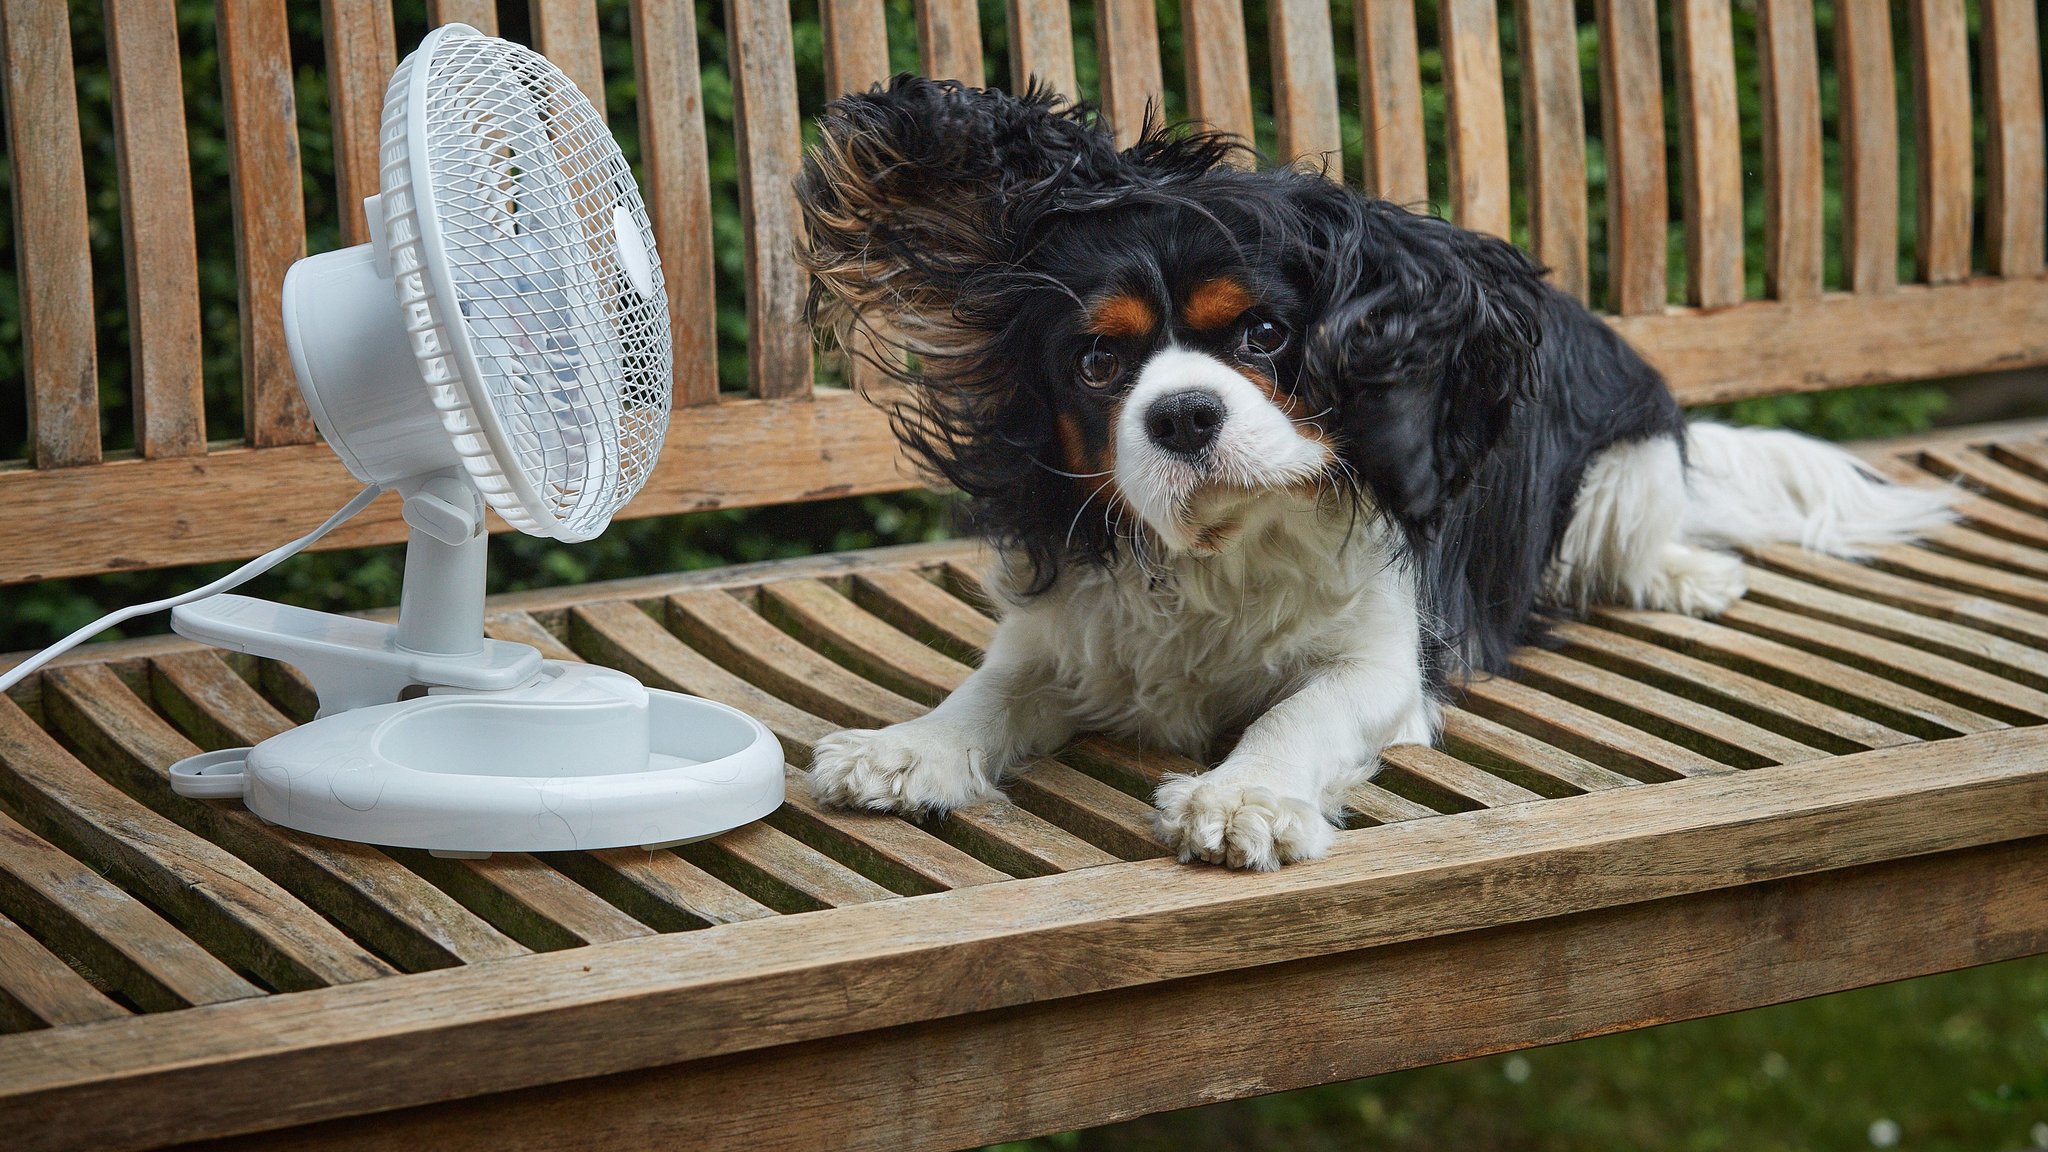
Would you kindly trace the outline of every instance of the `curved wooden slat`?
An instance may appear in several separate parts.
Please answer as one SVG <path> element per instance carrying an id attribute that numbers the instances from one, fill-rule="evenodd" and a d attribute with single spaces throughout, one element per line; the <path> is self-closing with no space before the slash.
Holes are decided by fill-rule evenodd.
<path id="1" fill-rule="evenodd" d="M 525 853 L 495 853 L 484 859 L 442 859 L 417 850 L 393 849 L 402 861 L 509 937 L 538 952 L 652 935 L 653 930 L 535 857 Z"/>
<path id="2" fill-rule="evenodd" d="M 1646 782 L 1730 774 L 1733 768 L 1662 737 L 1642 731 L 1573 702 L 1560 699 L 1511 679 L 1484 679 L 1468 684 L 1460 704 L 1468 710 L 1627 776 Z"/>
<path id="3" fill-rule="evenodd" d="M 1607 173 L 1610 309 L 1622 315 L 1659 313 L 1666 304 L 1666 234 L 1667 204 L 1661 73 L 1657 13 L 1654 0 L 1599 0 L 1596 4 L 1600 35 L 1602 138 Z"/>
<path id="4" fill-rule="evenodd" d="M 45 1026 L 59 1027 L 127 1017 L 129 1011 L 114 1003 L 11 920 L 0 915 L 0 1029 Z"/>
<path id="5" fill-rule="evenodd" d="M 1522 81 L 1522 113 L 1531 251 L 1559 287 L 1583 302 L 1589 298 L 1588 209 L 1583 98 L 1575 12 L 1569 0 L 1517 0 L 1516 13 Z"/>
<path id="6" fill-rule="evenodd" d="M 1966 15 L 1963 0 L 1908 0 L 1913 42 L 1913 64 L 1918 190 L 1918 217 L 1916 243 L 1918 278 L 1931 284 L 1962 280 L 1970 274 L 1973 182 L 1972 134 Z"/>
<path id="7" fill-rule="evenodd" d="M 1342 140 L 1329 0 L 1270 0 L 1267 4 L 1276 128 L 1276 158 L 1284 162 L 1316 157 L 1334 177 L 1342 179 Z"/>
<path id="8" fill-rule="evenodd" d="M 925 74 L 936 79 L 953 79 L 976 88 L 985 86 L 981 33 L 976 0 L 917 0 L 916 6 L 921 63 Z"/>
<path id="9" fill-rule="evenodd" d="M 0 58 L 4 58 L 8 158 L 12 171 L 13 238 L 17 259 L 32 458 L 38 468 L 64 468 L 98 463 L 101 457 L 95 326 L 85 188 L 67 8 L 40 0 L 8 0 L 0 5 Z"/>
<path id="10" fill-rule="evenodd" d="M 336 181 L 336 198 L 344 246 L 365 243 L 371 238 L 361 203 L 364 198 L 377 192 L 381 183 L 380 138 L 385 89 L 396 62 L 396 39 L 390 0 L 322 0 L 328 85 Z"/>
<path id="11" fill-rule="evenodd" d="M 802 225 L 793 187 L 801 162 L 801 139 L 789 8 L 766 0 L 727 0 L 728 65 L 733 81 L 742 214 L 745 237 L 749 383 L 752 394 L 763 399 L 806 397 L 812 389 L 812 331 L 803 313 L 808 281 L 795 256 Z"/>
<path id="12" fill-rule="evenodd" d="M 1918 462 L 1922 468 L 1946 480 L 1960 483 L 2004 504 L 2036 517 L 2048 519 L 2048 482 L 2014 468 L 1980 451 L 1957 446 L 1933 446 L 1922 452 Z M 2010 445 L 2004 452 L 2008 458 L 2026 461 L 2042 458 L 2037 449 L 2026 445 Z"/>
<path id="13" fill-rule="evenodd" d="M 1475 764 L 1484 764 L 1492 773 L 1533 788 L 1537 778 L 1546 783 L 1545 791 L 1588 792 L 1635 785 L 1641 782 L 1610 770 L 1506 726 L 1456 707 L 1444 708 L 1441 738 L 1446 749 Z"/>
<path id="14" fill-rule="evenodd" d="M 1527 649 L 1514 657 L 1515 668 L 1525 683 L 1742 768 L 1754 768 L 1822 758 L 1825 752 L 1701 703 L 1554 652 Z"/>
<path id="15" fill-rule="evenodd" d="M 2015 673 L 2034 678 L 2048 673 L 2048 653 L 2029 650 L 2048 646 L 2048 615 L 1941 588 L 1865 566 L 1812 553 L 1783 544 L 1750 550 L 1751 562 L 1850 594 L 1876 605 L 1888 605 L 1963 626 L 1984 636 L 2010 642 L 1995 649 L 2008 658 Z"/>
<path id="16" fill-rule="evenodd" d="M 643 922 L 664 932 L 769 917 L 777 912 L 670 851 L 649 851 L 631 847 L 586 853 L 566 853 L 548 857 L 549 863 Z"/>
<path id="17" fill-rule="evenodd" d="M 1158 108 L 1163 115 L 1163 90 L 1156 15 L 1152 0 L 1097 0 L 1095 6 L 1097 58 L 1100 76 L 1100 103 L 1114 130 L 1119 147 L 1128 147 L 1142 133 L 1149 108 Z"/>
<path id="18" fill-rule="evenodd" d="M 591 102 L 601 118 L 607 113 L 597 10 L 595 0 L 529 0 L 529 13 L 535 48 L 563 70 Z"/>
<path id="19" fill-rule="evenodd" d="M 711 403 L 718 399 L 713 219 L 694 5 L 677 0 L 636 0 L 631 9 L 641 150 L 649 212 L 669 303 L 674 361 L 673 401 L 678 407 Z"/>
<path id="20" fill-rule="evenodd" d="M 1078 98 L 1071 17 L 1066 0 L 1008 0 L 1009 47 L 1012 82 L 1021 92 L 1026 81 L 1035 78 L 1069 99 Z"/>
<path id="21" fill-rule="evenodd" d="M 1181 9 L 1189 116 L 1215 130 L 1235 134 L 1248 143 L 1253 142 L 1253 116 L 1242 0 L 1185 0 Z M 1283 161 L 1292 158 L 1283 146 L 1275 157 Z"/>
<path id="22" fill-rule="evenodd" d="M 1849 287 L 1857 293 L 1889 291 L 1897 285 L 1898 241 L 1898 116 L 1890 5 L 1887 0 L 1836 0 L 1837 62 L 1839 85 L 1839 131 L 1842 158 L 1843 249 Z"/>
<path id="23" fill-rule="evenodd" d="M 206 451 L 195 223 L 182 86 L 163 79 L 181 75 L 180 52 L 174 0 L 147 0 L 141 3 L 108 3 L 105 20 L 116 155 L 119 168 L 136 446 L 144 457 L 191 456 Z"/>
<path id="24" fill-rule="evenodd" d="M 1356 786 L 1345 795 L 1345 805 L 1348 810 L 1364 818 L 1373 825 L 1384 825 L 1437 816 L 1438 812 L 1426 806 L 1407 799 L 1369 781 Z"/>
<path id="25" fill-rule="evenodd" d="M 1740 303 L 1744 296 L 1742 159 L 1729 0 L 1674 0 L 1673 23 L 1686 245 L 1688 303 L 1705 307 L 1720 307 Z"/>
<path id="26" fill-rule="evenodd" d="M 489 35 L 497 35 L 496 0 L 428 0 L 429 23 L 433 26 L 456 22 L 468 24 Z"/>
<path id="27" fill-rule="evenodd" d="M 786 913 L 852 905 L 893 898 L 897 894 L 767 823 L 751 823 L 711 840 L 683 846 L 675 850 L 681 857 L 765 905 Z"/>
<path id="28" fill-rule="evenodd" d="M 1766 292 L 1777 299 L 1807 299 L 1820 295 L 1823 275 L 1822 188 L 1823 182 L 1819 70 L 1811 0 L 1759 0 L 1757 14 L 1763 105 L 1766 230 Z"/>
<path id="29" fill-rule="evenodd" d="M 2041 41 L 2036 5 L 2025 0 L 1983 0 L 1981 7 L 1981 60 L 1986 121 L 1986 241 L 1990 270 L 1999 276 L 2036 276 L 2043 268 L 2044 228 L 2048 228 L 2048 168 L 2044 168 L 2044 144 Z"/>
<path id="30" fill-rule="evenodd" d="M 1867 559 L 1870 566 L 1956 591 L 1980 595 L 2035 612 L 2048 612 L 2048 580 L 2016 573 L 1926 548 L 1900 545 L 1875 549 Z"/>
<path id="31" fill-rule="evenodd" d="M 943 653 L 967 664 L 977 664 L 994 634 L 995 621 L 913 572 L 902 570 L 881 570 L 856 574 L 851 580 L 853 601 L 897 628 L 930 644 Z"/>
<path id="32" fill-rule="evenodd" d="M 1439 749 L 1421 745 L 1402 745 L 1385 749 L 1382 754 L 1384 766 L 1374 781 L 1387 788 L 1391 776 L 1402 774 L 1444 791 L 1473 805 L 1490 808 L 1541 800 L 1540 794 L 1466 763 Z"/>
<path id="33" fill-rule="evenodd" d="M 1360 104 L 1364 162 L 1364 186 L 1371 194 L 1417 210 L 1427 210 L 1429 197 L 1416 31 L 1413 0 L 1355 0 L 1354 24 L 1359 62 Z"/>
<path id="34" fill-rule="evenodd" d="M 1507 137 L 1496 12 L 1493 0 L 1441 0 L 1439 6 L 1443 43 L 1452 219 L 1463 227 L 1507 238 L 1510 230 L 1510 201 Z"/>

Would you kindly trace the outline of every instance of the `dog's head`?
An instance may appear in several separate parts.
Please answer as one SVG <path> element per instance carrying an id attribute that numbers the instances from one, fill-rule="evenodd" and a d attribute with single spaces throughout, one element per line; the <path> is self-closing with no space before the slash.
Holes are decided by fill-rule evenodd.
<path id="1" fill-rule="evenodd" d="M 807 222 L 813 315 L 836 330 L 844 346 L 908 385 L 897 431 L 924 465 L 967 495 L 977 528 L 1030 560 L 1043 587 L 1067 560 L 1112 561 L 1123 538 L 1142 533 L 1169 552 L 1212 553 L 1232 548 L 1284 493 L 1334 495 L 1424 533 L 1496 442 L 1531 375 L 1542 290 L 1538 270 L 1510 246 L 1351 192 L 1315 172 L 1247 170 L 1242 147 L 1220 135 L 1153 128 L 1123 151 L 1091 112 L 1036 91 L 1020 97 L 905 76 L 831 105 L 797 186 Z"/>

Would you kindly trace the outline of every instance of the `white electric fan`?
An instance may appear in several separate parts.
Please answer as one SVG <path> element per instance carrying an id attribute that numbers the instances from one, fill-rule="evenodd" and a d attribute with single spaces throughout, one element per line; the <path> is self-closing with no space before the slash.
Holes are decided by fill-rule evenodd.
<path id="1" fill-rule="evenodd" d="M 453 854 L 669 845 L 708 836 L 767 814 L 783 800 L 780 746 L 756 720 L 717 703 L 652 689 L 613 669 L 544 660 L 534 647 L 484 637 L 485 505 L 527 533 L 575 542 L 596 536 L 646 481 L 667 429 L 672 357 L 667 306 L 648 219 L 628 167 L 602 120 L 565 74 L 533 51 L 458 24 L 435 29 L 397 69 L 387 89 L 381 132 L 381 193 L 364 201 L 372 242 L 298 261 L 283 284 L 284 319 L 294 369 L 319 429 L 355 476 L 373 487 L 321 531 L 383 489 L 399 490 L 410 534 L 396 626 L 222 594 L 174 609 L 172 626 L 183 636 L 296 665 L 318 691 L 318 718 L 251 748 L 207 753 L 171 767 L 172 787 L 184 796 L 241 797 L 261 818 L 310 833 Z"/>

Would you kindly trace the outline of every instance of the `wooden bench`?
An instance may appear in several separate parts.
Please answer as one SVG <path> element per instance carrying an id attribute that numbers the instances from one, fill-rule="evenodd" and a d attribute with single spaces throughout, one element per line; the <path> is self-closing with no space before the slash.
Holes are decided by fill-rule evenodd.
<path id="1" fill-rule="evenodd" d="M 1717 621 L 1603 610 L 1450 709 L 1444 749 L 1403 749 L 1352 799 L 1359 816 L 1327 861 L 1254 876 L 1171 863 L 1148 832 L 1148 789 L 1183 762 L 1089 739 L 1018 777 L 1009 800 L 924 825 L 817 808 L 796 777 L 821 734 L 913 716 L 964 676 L 988 637 L 969 544 L 922 546 L 508 596 L 493 602 L 492 632 L 748 709 L 788 748 L 791 800 L 768 821 L 686 849 L 451 861 L 311 838 L 262 824 L 238 805 L 173 797 L 164 767 L 197 748 L 256 742 L 312 711 L 296 672 L 161 637 L 81 649 L 0 701 L 0 1129 L 11 1149 L 128 1149 L 188 1142 L 342 1148 L 948 1148 L 1708 1014 L 2048 950 L 2048 427 L 2010 424 L 1864 448 L 1886 472 L 1964 484 L 1961 525 L 1858 565 L 1776 548 L 1754 555 L 1753 594 Z M 1767 291 L 1745 298 L 1741 140 L 1729 0 L 1598 0 L 1608 310 L 1689 403 L 2048 363 L 2041 61 L 2030 0 L 1979 0 L 1981 89 L 1972 86 L 1965 0 L 1907 0 L 1913 34 L 1896 45 L 1884 3 L 1837 0 L 1833 54 L 1842 115 L 1823 124 L 1816 24 L 1808 0 L 1759 0 Z M 217 29 L 234 187 L 193 189 L 170 0 L 109 1 L 105 60 L 75 61 L 63 4 L 0 0 L 0 33 L 33 446 L 30 461 L 0 465 L 0 584 L 248 556 L 306 530 L 354 489 L 305 416 L 283 348 L 277 288 L 307 240 L 284 0 L 220 0 Z M 893 490 L 911 483 L 875 410 L 815 378 L 791 243 L 800 110 L 787 5 L 726 0 L 747 245 L 748 390 L 721 395 L 715 363 L 711 195 L 693 8 L 671 0 L 633 2 L 634 119 L 677 327 L 677 417 L 639 515 Z M 1412 0 L 1355 0 L 1358 91 L 1338 90 L 1333 10 L 1318 0 L 1269 0 L 1273 106 L 1256 105 L 1240 5 L 1184 0 L 1184 107 L 1261 139 L 1280 158 L 1340 150 L 1350 108 L 1367 145 L 1347 178 L 1404 202 L 1427 199 L 1429 147 L 1447 151 L 1449 212 L 1465 225 L 1505 233 L 1523 204 L 1530 245 L 1569 289 L 1588 292 L 1591 208 L 1573 5 L 1521 0 L 1513 8 L 1527 166 L 1511 173 L 1498 8 L 1482 0 L 1439 0 L 1440 27 L 1417 29 Z M 105 452 L 76 69 L 106 66 L 119 159 L 136 449 Z M 327 0 L 325 51 L 341 205 L 373 183 L 376 114 L 399 35 L 382 0 Z M 245 427 L 204 425 L 193 196 L 234 201 Z M 1152 0 L 1096 0 L 1092 90 L 1126 134 L 1166 82 Z M 888 70 L 883 0 L 822 0 L 828 85 L 865 86 Z M 1067 0 L 1009 0 L 1006 71 L 1077 84 Z M 920 0 L 916 35 L 928 71 L 984 80 L 983 37 L 972 0 Z M 533 0 L 534 40 L 594 94 L 605 79 L 594 4 Z M 1667 303 L 1664 99 L 1677 100 L 1686 304 Z M 1916 110 L 1913 274 L 1899 283 L 1899 100 Z M 1444 138 L 1425 141 L 1420 43 L 1440 46 L 1448 106 Z M 395 501 L 333 536 L 337 547 L 400 539 Z M 1840 136 L 1841 230 L 1824 229 L 1823 132 Z M 429 14 L 494 27 L 493 4 L 447 0 Z M 1988 121 L 1981 205 L 1973 188 L 1972 101 Z M 1660 76 L 1659 37 L 1670 32 L 1680 73 Z M 1825 280 L 1826 247 L 1842 252 L 1843 291 Z"/>

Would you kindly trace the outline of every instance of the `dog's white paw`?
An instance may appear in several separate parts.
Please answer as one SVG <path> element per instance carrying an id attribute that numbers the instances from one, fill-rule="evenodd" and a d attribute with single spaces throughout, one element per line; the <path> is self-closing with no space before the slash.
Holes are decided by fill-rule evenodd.
<path id="1" fill-rule="evenodd" d="M 1659 558 L 1657 571 L 1640 593 L 1641 606 L 1698 617 L 1712 617 L 1718 615 L 1746 593 L 1746 576 L 1741 558 L 1731 554 L 1679 544 L 1666 544 Z"/>
<path id="2" fill-rule="evenodd" d="M 1185 862 L 1198 859 L 1238 869 L 1273 870 L 1286 863 L 1324 857 L 1333 841 L 1334 829 L 1314 804 L 1258 786 L 1200 776 L 1173 776 L 1162 783 L 1154 800 L 1159 810 L 1155 821 L 1161 838 Z"/>
<path id="3" fill-rule="evenodd" d="M 822 802 L 839 806 L 910 814 L 945 813 L 998 795 L 984 768 L 984 752 L 950 728 L 913 720 L 881 730 L 847 730 L 828 735 L 815 744 L 808 779 L 812 794 Z"/>

